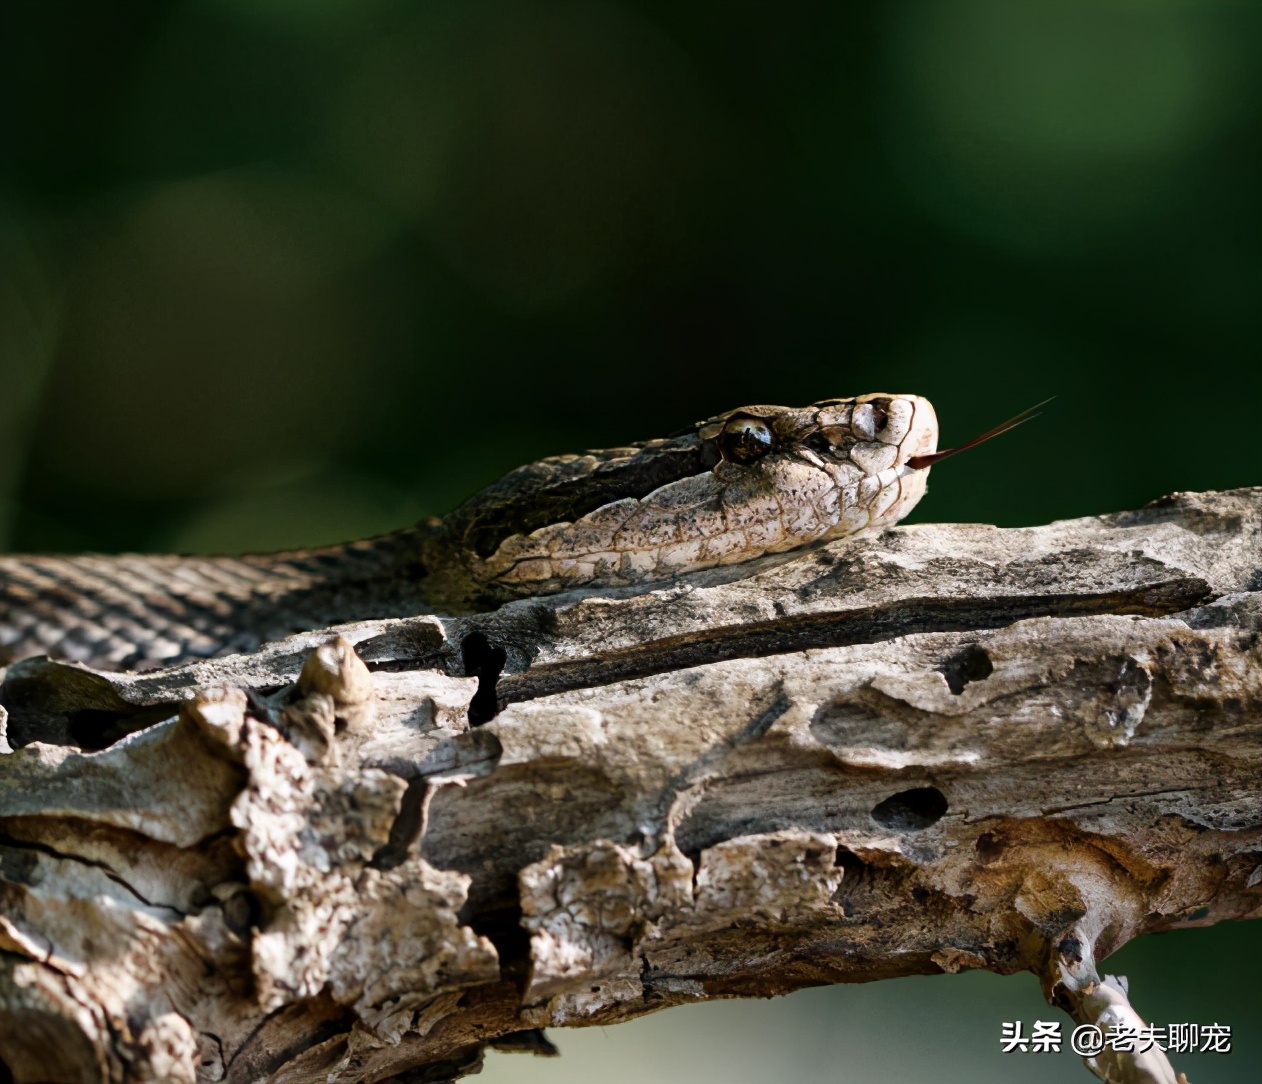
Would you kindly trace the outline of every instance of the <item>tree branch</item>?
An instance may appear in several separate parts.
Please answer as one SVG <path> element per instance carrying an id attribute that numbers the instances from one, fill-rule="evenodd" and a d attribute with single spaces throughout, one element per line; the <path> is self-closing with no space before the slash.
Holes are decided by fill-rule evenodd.
<path id="1" fill-rule="evenodd" d="M 592 592 L 517 602 L 491 614 L 366 622 L 294 637 L 258 652 L 143 674 L 106 674 L 40 659 L 11 666 L 0 689 L 11 751 L 0 761 L 0 1057 L 15 1081 L 426 1081 L 452 1078 L 476 1066 L 487 1043 L 550 1052 L 542 1026 L 610 1023 L 697 998 L 779 994 L 805 985 L 974 968 L 1039 973 L 1050 1000 L 1087 1022 L 1129 1009 L 1122 985 L 1102 983 L 1093 963 L 1142 933 L 1258 915 L 1262 909 L 1262 489 L 1170 497 L 1140 511 L 1015 531 L 969 525 L 913 526 L 647 589 Z M 1107 1079 L 1174 1080 L 1164 1059 L 1154 1068 L 1103 1059 L 1093 1067 Z"/>

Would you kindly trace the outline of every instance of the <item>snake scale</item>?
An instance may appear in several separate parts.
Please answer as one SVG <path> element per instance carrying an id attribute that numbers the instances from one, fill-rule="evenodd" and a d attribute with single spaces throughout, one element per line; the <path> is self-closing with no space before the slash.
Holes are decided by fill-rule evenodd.
<path id="1" fill-rule="evenodd" d="M 706 419 L 671 437 L 600 451 L 542 459 L 514 470 L 446 515 L 385 536 L 325 548 L 233 557 L 141 555 L 0 556 L 0 664 L 42 654 L 109 669 L 144 669 L 247 650 L 289 634 L 349 621 L 417 614 L 476 612 L 515 598 L 576 588 L 636 585 L 751 559 L 898 523 L 924 495 L 930 463 L 1005 430 L 1031 414 L 1032 410 L 957 449 L 937 453 L 938 424 L 929 400 L 913 395 L 873 394 L 844 399 L 827 399 L 805 408 L 747 406 Z"/>

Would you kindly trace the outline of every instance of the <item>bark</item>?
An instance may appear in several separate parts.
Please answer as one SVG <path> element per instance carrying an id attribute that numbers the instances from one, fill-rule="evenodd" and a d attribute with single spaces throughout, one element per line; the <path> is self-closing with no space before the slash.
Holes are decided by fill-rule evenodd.
<path id="1" fill-rule="evenodd" d="M 1174 496 L 1138 511 L 1014 531 L 974 525 L 918 525 L 647 589 L 579 593 L 511 604 L 490 615 L 372 621 L 294 637 L 258 652 L 143 674 L 107 674 L 40 659 L 11 666 L 0 691 L 8 722 L 0 765 L 0 1060 L 16 1081 L 442 1081 L 475 1068 L 487 1044 L 549 1052 L 541 1027 L 607 1024 L 698 998 L 774 995 L 807 985 L 976 968 L 1040 974 L 1049 999 L 1085 1022 L 1128 1010 L 1123 983 L 1103 983 L 1093 963 L 1140 934 L 1262 913 L 1262 489 Z M 1095 1065 L 1108 1079 L 1175 1080 L 1164 1059 Z"/>

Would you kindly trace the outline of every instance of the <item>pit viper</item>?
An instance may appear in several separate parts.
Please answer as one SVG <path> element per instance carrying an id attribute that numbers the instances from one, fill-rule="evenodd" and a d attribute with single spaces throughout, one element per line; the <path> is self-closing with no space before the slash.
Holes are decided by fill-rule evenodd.
<path id="1" fill-rule="evenodd" d="M 937 453 L 938 423 L 931 403 L 918 395 L 873 394 L 819 401 L 808 407 L 746 406 L 700 421 L 674 436 L 605 450 L 546 458 L 515 469 L 447 514 L 390 534 L 330 547 L 231 557 L 143 555 L 0 556 L 0 664 L 45 654 L 108 669 L 148 669 L 197 658 L 247 651 L 288 634 L 350 621 L 428 613 L 471 613 L 516 598 L 582 588 L 612 588 L 660 581 L 897 524 L 924 495 L 930 463 L 1005 430 L 1031 414 L 1032 410 L 957 449 Z"/>

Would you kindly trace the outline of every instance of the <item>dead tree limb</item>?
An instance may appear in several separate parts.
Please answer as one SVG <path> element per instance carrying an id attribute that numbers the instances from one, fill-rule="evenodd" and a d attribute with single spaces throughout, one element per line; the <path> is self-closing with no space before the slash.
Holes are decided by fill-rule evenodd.
<path id="1" fill-rule="evenodd" d="M 1116 988 L 1102 986 L 1093 963 L 1143 933 L 1259 915 L 1262 902 L 1262 489 L 1174 496 L 1136 512 L 1017 530 L 968 525 L 919 525 L 643 590 L 591 592 L 514 603 L 488 615 L 367 622 L 295 637 L 260 651 L 147 674 L 103 674 L 40 659 L 11 666 L 0 690 L 8 727 L 0 769 L 0 1058 L 14 1081 L 425 1081 L 453 1078 L 476 1065 L 486 1044 L 547 1047 L 537 1028 L 614 1022 L 697 998 L 779 994 L 806 985 L 975 968 L 1040 974 L 1049 998 L 1084 1021 L 1097 1018 Z M 1145 1080 L 1174 1080 L 1167 1067 L 1144 1067 Z"/>

